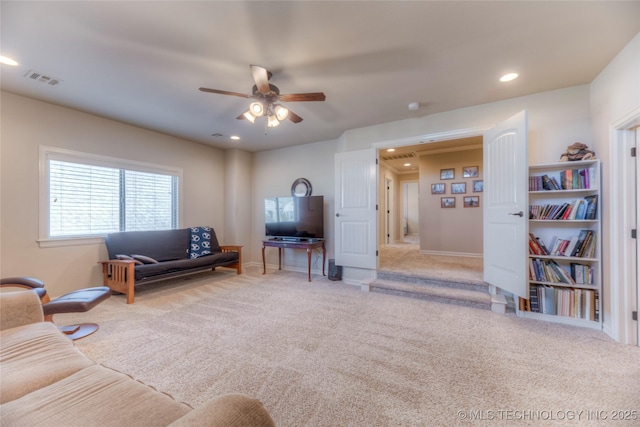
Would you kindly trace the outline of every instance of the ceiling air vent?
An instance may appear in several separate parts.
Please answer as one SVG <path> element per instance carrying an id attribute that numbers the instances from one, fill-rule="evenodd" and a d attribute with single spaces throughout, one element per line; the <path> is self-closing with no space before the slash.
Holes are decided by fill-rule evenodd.
<path id="1" fill-rule="evenodd" d="M 391 160 L 407 159 L 416 157 L 416 154 L 412 152 L 408 153 L 400 154 L 386 155 L 388 156 L 382 156 L 382 160 L 388 161 Z"/>
<path id="2" fill-rule="evenodd" d="M 24 76 L 32 80 L 48 84 L 54 86 L 60 83 L 61 81 L 60 79 L 54 78 L 35 71 L 31 70 Z"/>
<path id="3" fill-rule="evenodd" d="M 213 133 L 211 136 L 218 138 L 223 136 L 223 134 L 219 133 Z"/>

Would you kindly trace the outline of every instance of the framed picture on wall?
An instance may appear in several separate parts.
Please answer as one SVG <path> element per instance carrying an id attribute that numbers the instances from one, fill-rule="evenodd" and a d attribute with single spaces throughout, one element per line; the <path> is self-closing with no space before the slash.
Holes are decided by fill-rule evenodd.
<path id="1" fill-rule="evenodd" d="M 465 196 L 463 199 L 463 205 L 466 209 L 467 208 L 479 207 L 479 196 Z"/>
<path id="2" fill-rule="evenodd" d="M 434 194 L 444 194 L 446 191 L 446 184 L 444 183 L 435 183 L 431 185 L 431 193 Z"/>
<path id="3" fill-rule="evenodd" d="M 455 208 L 455 197 L 442 197 L 441 200 L 441 208 Z"/>
<path id="4" fill-rule="evenodd" d="M 483 180 L 474 180 L 473 183 L 473 192 L 483 192 Z"/>
<path id="5" fill-rule="evenodd" d="M 460 183 L 452 183 L 451 186 L 451 193 L 454 194 L 461 194 L 466 193 L 466 185 L 465 181 Z"/>
<path id="6" fill-rule="evenodd" d="M 466 166 L 468 167 L 463 167 L 463 178 L 471 178 L 478 177 L 478 166 Z"/>
<path id="7" fill-rule="evenodd" d="M 451 168 L 447 168 L 449 169 L 441 169 L 440 174 L 440 179 L 443 180 L 454 179 L 455 177 L 455 169 Z"/>

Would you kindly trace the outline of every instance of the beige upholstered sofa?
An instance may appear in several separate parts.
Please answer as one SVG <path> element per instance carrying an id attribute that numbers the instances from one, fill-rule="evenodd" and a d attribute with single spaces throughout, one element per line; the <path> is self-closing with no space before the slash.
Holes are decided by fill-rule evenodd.
<path id="1" fill-rule="evenodd" d="M 222 395 L 195 409 L 133 379 L 127 375 L 97 364 L 89 359 L 52 323 L 43 321 L 43 312 L 39 298 L 33 291 L 0 292 L 0 423 L 3 427 L 44 425 L 53 426 L 198 426 L 274 426 L 273 421 L 260 402 L 245 395 L 233 394 Z"/>

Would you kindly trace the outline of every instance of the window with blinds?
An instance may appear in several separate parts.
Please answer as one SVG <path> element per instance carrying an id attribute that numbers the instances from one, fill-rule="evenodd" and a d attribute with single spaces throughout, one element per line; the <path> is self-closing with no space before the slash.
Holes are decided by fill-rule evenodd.
<path id="1" fill-rule="evenodd" d="M 77 237 L 103 235 L 111 232 L 178 228 L 178 175 L 155 173 L 54 159 L 47 159 L 49 212 L 48 213 L 48 238 Z"/>

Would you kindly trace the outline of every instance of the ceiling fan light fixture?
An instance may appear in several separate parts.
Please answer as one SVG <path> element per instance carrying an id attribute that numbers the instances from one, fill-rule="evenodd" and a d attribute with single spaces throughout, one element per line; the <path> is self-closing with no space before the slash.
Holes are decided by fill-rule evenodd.
<path id="1" fill-rule="evenodd" d="M 269 115 L 268 117 L 267 126 L 270 127 L 275 127 L 279 125 L 280 123 L 276 116 L 274 115 Z"/>
<path id="2" fill-rule="evenodd" d="M 281 105 L 276 104 L 274 108 L 274 112 L 276 117 L 279 121 L 283 121 L 287 118 L 289 114 L 289 110 L 285 107 Z"/>
<path id="3" fill-rule="evenodd" d="M 250 110 L 247 110 L 247 111 L 243 113 L 244 118 L 245 118 L 251 122 L 252 123 L 254 123 L 256 118 L 256 116 L 254 116 Z"/>
<path id="4" fill-rule="evenodd" d="M 254 102 L 252 103 L 251 103 L 249 108 L 251 113 L 252 114 L 256 117 L 258 117 L 264 115 L 265 110 L 263 104 L 259 102 Z"/>

